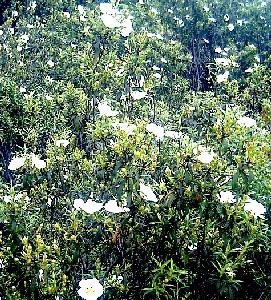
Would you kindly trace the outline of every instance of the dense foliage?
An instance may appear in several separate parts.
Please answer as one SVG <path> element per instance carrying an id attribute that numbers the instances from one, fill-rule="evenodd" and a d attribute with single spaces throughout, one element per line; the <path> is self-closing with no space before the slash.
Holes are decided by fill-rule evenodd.
<path id="1" fill-rule="evenodd" d="M 3 299 L 79 299 L 143 299 L 271 299 L 271 261 L 270 203 L 271 185 L 270 160 L 271 122 L 270 85 L 271 45 L 271 3 L 259 1 L 155 0 L 112 1 L 112 5 L 89 0 L 33 1 L 4 1 L 0 10 L 0 169 L 0 295 Z"/>

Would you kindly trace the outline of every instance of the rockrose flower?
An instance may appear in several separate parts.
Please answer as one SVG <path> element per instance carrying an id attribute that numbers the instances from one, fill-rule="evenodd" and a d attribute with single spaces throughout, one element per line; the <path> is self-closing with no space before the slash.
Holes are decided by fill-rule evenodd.
<path id="1" fill-rule="evenodd" d="M 150 187 L 145 185 L 141 183 L 140 184 L 140 194 L 143 199 L 150 201 L 157 202 L 158 200 L 156 196 Z"/>
<path id="2" fill-rule="evenodd" d="M 41 169 L 46 167 L 46 161 L 43 160 L 38 158 L 38 155 L 37 157 L 34 153 L 32 156 L 32 167 L 37 167 L 35 168 Z"/>
<path id="3" fill-rule="evenodd" d="M 227 191 L 222 191 L 218 194 L 220 195 L 216 195 L 219 197 L 221 203 L 235 203 L 236 201 L 235 196 L 231 193 L 233 192 Z"/>
<path id="4" fill-rule="evenodd" d="M 165 131 L 163 127 L 155 124 L 154 123 L 150 123 L 146 126 L 146 130 L 151 133 L 155 135 L 156 135 L 157 139 L 158 137 L 159 139 L 164 137 L 165 133 Z"/>
<path id="5" fill-rule="evenodd" d="M 56 140 L 55 142 L 56 146 L 60 147 L 62 144 L 63 147 L 67 147 L 69 143 L 69 141 L 67 140 L 62 139 L 60 140 Z"/>
<path id="6" fill-rule="evenodd" d="M 103 287 L 99 282 L 98 280 L 94 278 L 95 279 L 91 279 L 81 280 L 79 283 L 80 288 L 78 291 L 79 296 L 86 300 L 97 300 L 103 293 Z"/>
<path id="7" fill-rule="evenodd" d="M 147 96 L 147 92 L 141 91 L 132 91 L 131 93 L 131 97 L 135 100 L 139 100 Z"/>
<path id="8" fill-rule="evenodd" d="M 9 170 L 14 170 L 18 169 L 23 166 L 25 162 L 25 158 L 21 157 L 16 157 L 12 159 L 8 167 Z"/>
<path id="9" fill-rule="evenodd" d="M 197 156 L 197 159 L 201 162 L 207 164 L 208 164 L 214 159 L 214 155 L 213 153 L 203 152 L 201 154 Z"/>
<path id="10" fill-rule="evenodd" d="M 223 74 L 219 74 L 217 77 L 217 83 L 219 83 L 223 82 L 227 80 L 229 75 L 229 71 L 225 71 Z"/>
<path id="11" fill-rule="evenodd" d="M 256 124 L 256 120 L 253 119 L 248 117 L 244 117 L 240 118 L 237 122 L 237 124 L 241 125 L 240 126 L 250 127 L 254 126 L 258 126 Z"/>
<path id="12" fill-rule="evenodd" d="M 264 218 L 264 216 L 263 216 L 266 210 L 266 208 L 260 203 L 255 200 L 252 199 L 248 197 L 245 204 L 244 208 L 246 211 L 250 211 L 253 215 L 257 217 Z"/>
<path id="13" fill-rule="evenodd" d="M 118 22 L 118 20 L 111 15 L 109 14 L 103 14 L 101 17 L 101 19 L 105 26 L 111 29 L 114 28 L 120 27 L 121 25 L 122 24 Z"/>
<path id="14" fill-rule="evenodd" d="M 115 116 L 119 113 L 117 111 L 113 111 L 109 105 L 105 103 L 102 103 L 98 104 L 98 109 L 101 115 L 109 117 L 111 116 Z"/>
<path id="15" fill-rule="evenodd" d="M 118 206 L 118 204 L 116 200 L 110 200 L 104 205 L 104 209 L 109 212 L 116 213 L 129 212 L 130 210 L 130 209 L 126 207 L 122 207 Z"/>

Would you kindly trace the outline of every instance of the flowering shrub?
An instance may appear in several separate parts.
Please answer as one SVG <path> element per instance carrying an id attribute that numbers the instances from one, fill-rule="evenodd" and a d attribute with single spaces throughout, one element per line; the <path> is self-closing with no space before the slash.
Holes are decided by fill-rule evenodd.
<path id="1" fill-rule="evenodd" d="M 220 2 L 183 4 L 178 5 L 173 1 L 129 1 L 97 4 L 90 0 L 75 6 L 74 1 L 50 2 L 27 2 L 27 7 L 19 1 L 6 12 L 6 20 L 0 28 L 0 50 L 1 56 L 0 101 L 0 173 L 0 297 L 5 299 L 142 299 L 257 299 L 261 297 L 270 298 L 270 258 L 269 201 L 271 192 L 270 159 L 270 106 L 266 90 L 269 78 L 265 67 L 260 65 L 264 58 L 268 65 L 266 50 L 244 46 L 240 54 L 237 48 L 243 46 L 238 39 L 247 35 L 249 28 L 241 19 L 251 12 L 251 6 L 235 8 L 240 20 L 236 20 L 233 4 L 225 8 Z M 244 72 L 237 69 L 244 59 L 248 64 Z M 262 51 L 260 60 L 255 58 L 257 51 Z M 258 10 L 267 17 L 262 8 Z"/>

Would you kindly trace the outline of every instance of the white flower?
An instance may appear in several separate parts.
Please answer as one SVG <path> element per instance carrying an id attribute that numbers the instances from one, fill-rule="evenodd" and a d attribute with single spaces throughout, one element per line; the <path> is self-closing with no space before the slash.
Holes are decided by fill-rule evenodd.
<path id="1" fill-rule="evenodd" d="M 123 122 L 125 123 L 119 123 L 117 122 L 112 124 L 114 128 L 118 127 L 122 130 L 126 132 L 127 134 L 128 135 L 132 133 L 132 131 L 136 129 L 136 125 L 132 124 L 130 124 Z"/>
<path id="2" fill-rule="evenodd" d="M 108 14 L 103 14 L 101 17 L 101 19 L 105 26 L 112 29 L 112 28 L 116 28 L 121 26 L 121 24 L 112 16 Z"/>
<path id="3" fill-rule="evenodd" d="M 53 67 L 54 66 L 54 62 L 51 60 L 50 59 L 47 63 L 47 64 L 49 67 Z"/>
<path id="4" fill-rule="evenodd" d="M 240 118 L 237 122 L 237 124 L 241 125 L 240 126 L 250 127 L 254 126 L 258 126 L 256 124 L 256 120 L 253 119 L 248 117 L 244 117 Z"/>
<path id="5" fill-rule="evenodd" d="M 221 53 L 222 51 L 221 47 L 217 47 L 216 49 L 215 47 L 215 52 L 217 53 Z"/>
<path id="6" fill-rule="evenodd" d="M 25 162 L 25 158 L 21 157 L 16 157 L 12 159 L 8 167 L 9 170 L 14 170 L 18 169 L 23 166 Z"/>
<path id="7" fill-rule="evenodd" d="M 158 71 L 161 69 L 155 65 L 152 67 L 153 70 Z"/>
<path id="8" fill-rule="evenodd" d="M 83 203 L 81 201 L 81 205 L 79 201 L 80 207 L 80 208 L 86 212 L 86 213 L 91 214 L 92 214 L 98 211 L 103 207 L 103 203 L 99 203 L 91 200 L 92 199 L 88 199 L 87 202 Z"/>
<path id="9" fill-rule="evenodd" d="M 257 54 L 255 57 L 254 55 L 255 60 L 260 63 L 260 58 Z"/>
<path id="10" fill-rule="evenodd" d="M 266 209 L 263 205 L 255 200 L 252 200 L 252 199 L 248 197 L 245 204 L 244 208 L 246 211 L 250 211 L 253 215 L 262 218 L 264 218 L 263 214 L 265 213 Z"/>
<path id="11" fill-rule="evenodd" d="M 143 87 L 145 80 L 144 76 L 142 74 L 140 78 L 139 85 L 141 87 Z"/>
<path id="12" fill-rule="evenodd" d="M 26 88 L 22 87 L 19 88 L 21 89 L 19 89 L 21 93 L 26 93 Z"/>
<path id="13" fill-rule="evenodd" d="M 236 21 L 237 25 L 242 26 L 243 22 L 242 20 L 238 20 Z"/>
<path id="14" fill-rule="evenodd" d="M 217 82 L 219 83 L 223 82 L 227 80 L 229 75 L 229 71 L 225 71 L 225 73 L 223 74 L 219 74 L 217 77 Z"/>
<path id="15" fill-rule="evenodd" d="M 2 259 L 0 259 L 0 269 L 4 268 L 5 266 L 5 261 Z"/>
<path id="16" fill-rule="evenodd" d="M 69 145 L 69 141 L 64 139 L 60 139 L 62 140 L 56 140 L 55 143 L 56 146 L 59 147 L 62 145 L 63 147 L 67 147 Z"/>
<path id="17" fill-rule="evenodd" d="M 9 28 L 10 33 L 13 35 L 14 35 L 15 31 L 15 29 L 13 28 Z"/>
<path id="18" fill-rule="evenodd" d="M 158 13 L 157 9 L 153 8 L 151 8 L 151 12 L 155 14 L 156 16 Z"/>
<path id="19" fill-rule="evenodd" d="M 85 280 L 81 280 L 79 283 L 80 288 L 78 291 L 79 296 L 86 300 L 97 300 L 103 293 L 103 287 L 99 282 L 97 279 L 89 279 Z"/>
<path id="20" fill-rule="evenodd" d="M 36 6 L 37 6 L 36 1 L 31 1 L 29 4 L 29 8 L 33 10 L 35 10 Z"/>
<path id="21" fill-rule="evenodd" d="M 207 164 L 208 164 L 214 159 L 214 155 L 213 153 L 203 152 L 201 154 L 197 156 L 197 159 L 201 161 L 200 162 Z"/>
<path id="22" fill-rule="evenodd" d="M 4 31 L 3 33 L 3 30 L 0 30 L 0 36 L 3 35 Z"/>
<path id="23" fill-rule="evenodd" d="M 18 11 L 12 11 L 12 17 L 17 17 L 19 15 Z"/>
<path id="24" fill-rule="evenodd" d="M 17 47 L 17 51 L 20 52 L 21 52 L 23 48 L 22 47 L 18 45 Z"/>
<path id="25" fill-rule="evenodd" d="M 166 63 L 168 62 L 166 59 L 162 57 L 161 60 L 161 62 Z"/>
<path id="26" fill-rule="evenodd" d="M 131 21 L 132 17 L 130 16 L 125 20 L 123 21 L 121 25 L 123 28 L 121 32 L 121 35 L 125 37 L 129 36 L 129 35 L 133 30 L 132 23 L 132 19 Z"/>
<path id="27" fill-rule="evenodd" d="M 7 195 L 3 196 L 3 198 L 4 202 L 9 203 L 11 202 L 12 198 L 11 196 Z"/>
<path id="28" fill-rule="evenodd" d="M 145 185 L 141 183 L 140 184 L 140 196 L 144 199 L 150 201 L 157 202 L 158 200 L 156 196 L 150 187 Z"/>
<path id="29" fill-rule="evenodd" d="M 189 244 L 188 249 L 191 251 L 197 250 L 197 243 L 194 243 L 190 245 Z"/>
<path id="30" fill-rule="evenodd" d="M 83 200 L 79 198 L 80 199 L 75 199 L 74 201 L 74 205 L 73 205 L 75 209 L 76 209 L 78 210 L 82 208 L 84 204 L 85 204 Z"/>
<path id="31" fill-rule="evenodd" d="M 21 41 L 24 43 L 27 43 L 29 39 L 29 36 L 27 34 L 23 34 L 21 37 Z"/>
<path id="32" fill-rule="evenodd" d="M 174 139 L 179 139 L 181 137 L 181 133 L 179 132 L 168 130 L 170 131 L 165 131 L 165 136 L 170 137 Z"/>
<path id="33" fill-rule="evenodd" d="M 144 4 L 143 0 L 139 0 L 138 3 L 140 4 Z"/>
<path id="34" fill-rule="evenodd" d="M 109 200 L 104 206 L 105 210 L 109 212 L 116 213 L 129 212 L 130 210 L 130 209 L 126 207 L 122 207 L 118 206 L 117 201 L 115 200 Z"/>
<path id="35" fill-rule="evenodd" d="M 40 159 L 34 154 L 32 156 L 32 167 L 34 167 L 34 166 L 39 169 L 45 168 L 46 167 L 46 163 L 45 161 Z"/>
<path id="36" fill-rule="evenodd" d="M 234 29 L 234 25 L 232 23 L 228 25 L 228 27 L 229 31 L 233 31 Z"/>
<path id="37" fill-rule="evenodd" d="M 158 79 L 162 79 L 160 78 L 162 77 L 160 73 L 154 73 L 153 76 L 154 77 Z"/>
<path id="38" fill-rule="evenodd" d="M 66 18 L 70 18 L 70 13 L 68 12 L 63 12 L 63 13 Z"/>
<path id="39" fill-rule="evenodd" d="M 47 79 L 45 80 L 49 82 L 48 83 L 52 84 L 54 80 L 55 79 L 52 79 L 48 74 L 45 79 Z"/>
<path id="40" fill-rule="evenodd" d="M 79 17 L 80 21 L 85 22 L 87 19 L 85 15 L 80 15 L 80 19 Z"/>
<path id="41" fill-rule="evenodd" d="M 146 130 L 151 133 L 157 136 L 157 138 L 163 138 L 165 134 L 165 131 L 163 127 L 155 124 L 154 123 L 150 123 L 146 126 Z"/>
<path id="42" fill-rule="evenodd" d="M 224 17 L 224 21 L 227 22 L 229 21 L 229 15 L 227 13 Z"/>
<path id="43" fill-rule="evenodd" d="M 118 112 L 117 111 L 113 111 L 109 105 L 105 103 L 99 103 L 98 105 L 98 109 L 100 113 L 100 115 L 110 117 L 110 116 L 114 116 L 118 115 Z"/>
<path id="44" fill-rule="evenodd" d="M 52 198 L 48 198 L 47 202 L 48 206 L 51 206 L 52 204 Z"/>
<path id="45" fill-rule="evenodd" d="M 225 58 L 215 58 L 215 62 L 218 64 L 220 64 L 224 66 L 227 66 L 229 63 L 229 59 Z"/>
<path id="46" fill-rule="evenodd" d="M 247 73 L 251 73 L 255 70 L 254 69 L 250 67 L 251 68 L 246 69 L 245 72 Z"/>
<path id="47" fill-rule="evenodd" d="M 226 191 L 222 191 L 218 194 L 220 195 L 217 195 L 220 200 L 221 203 L 235 203 L 236 201 L 235 196 L 231 193 L 233 192 L 228 191 L 224 192 Z"/>
<path id="48" fill-rule="evenodd" d="M 135 100 L 139 100 L 147 96 L 147 92 L 139 91 L 132 91 L 131 93 L 131 97 Z"/>
<path id="49" fill-rule="evenodd" d="M 82 5 L 78 5 L 77 8 L 78 10 L 80 15 L 83 15 L 85 13 L 84 8 Z"/>
<path id="50" fill-rule="evenodd" d="M 43 278 L 43 276 L 44 272 L 41 268 L 39 271 L 39 275 L 38 275 L 40 282 Z"/>
<path id="51" fill-rule="evenodd" d="M 203 41 L 207 44 L 209 44 L 209 40 L 208 40 L 204 38 L 203 37 Z"/>
<path id="52" fill-rule="evenodd" d="M 111 3 L 100 3 L 100 9 L 103 14 L 116 14 L 117 10 L 115 9 L 113 9 L 113 7 Z"/>
<path id="53" fill-rule="evenodd" d="M 213 23 L 216 23 L 216 19 L 211 17 L 207 19 L 209 20 L 209 21 Z"/>
<path id="54" fill-rule="evenodd" d="M 161 34 L 157 34 L 155 35 L 157 39 L 162 40 L 164 39 L 162 35 Z"/>
<path id="55" fill-rule="evenodd" d="M 53 99 L 53 97 L 48 95 L 47 96 L 46 94 L 45 99 L 49 101 Z"/>

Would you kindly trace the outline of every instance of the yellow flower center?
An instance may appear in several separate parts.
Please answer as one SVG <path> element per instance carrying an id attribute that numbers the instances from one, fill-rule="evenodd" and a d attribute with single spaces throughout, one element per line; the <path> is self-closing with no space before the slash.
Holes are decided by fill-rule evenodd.
<path id="1" fill-rule="evenodd" d="M 94 289 L 92 287 L 88 287 L 90 288 L 87 288 L 87 293 L 90 294 L 94 293 Z"/>

